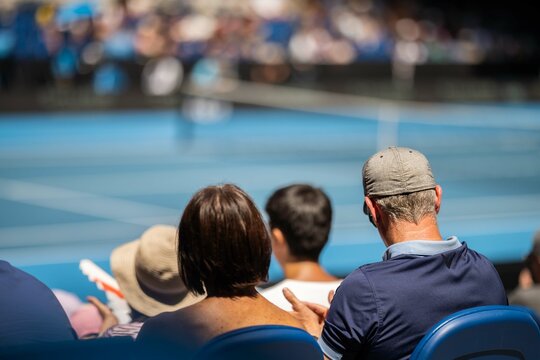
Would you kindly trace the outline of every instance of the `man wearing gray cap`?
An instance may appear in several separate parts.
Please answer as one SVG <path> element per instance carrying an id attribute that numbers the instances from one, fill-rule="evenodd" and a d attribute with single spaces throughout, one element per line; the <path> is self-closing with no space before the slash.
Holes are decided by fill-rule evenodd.
<path id="1" fill-rule="evenodd" d="M 540 231 L 537 231 L 534 236 L 532 249 L 525 260 L 525 268 L 520 275 L 519 287 L 509 295 L 509 304 L 525 306 L 533 309 L 536 313 L 540 315 Z"/>
<path id="2" fill-rule="evenodd" d="M 319 343 L 326 357 L 332 359 L 408 359 L 415 347 L 430 327 L 446 316 L 463 309 L 483 305 L 507 305 L 506 295 L 500 279 L 492 264 L 483 256 L 467 247 L 466 243 L 453 236 L 445 240 L 441 235 L 438 227 L 437 218 L 441 205 L 442 189 L 435 181 L 428 160 L 420 152 L 406 148 L 392 147 L 376 153 L 363 166 L 364 211 L 378 231 L 387 248 L 383 256 L 383 261 L 362 266 L 351 273 L 337 290 L 329 308 L 301 302 L 288 290 L 284 290 L 284 295 L 291 303 L 296 315 L 312 335 L 319 337 Z"/>

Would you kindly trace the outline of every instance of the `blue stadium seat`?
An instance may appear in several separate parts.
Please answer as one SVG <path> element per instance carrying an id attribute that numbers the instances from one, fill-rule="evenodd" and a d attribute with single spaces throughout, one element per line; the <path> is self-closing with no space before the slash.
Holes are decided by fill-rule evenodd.
<path id="1" fill-rule="evenodd" d="M 528 360 L 540 359 L 540 328 L 538 320 L 534 312 L 526 308 L 513 306 L 482 306 L 461 311 L 446 317 L 429 330 L 415 349 L 409 360 L 448 360 L 452 359 L 475 360 L 511 360 L 515 359 Z"/>
<path id="2" fill-rule="evenodd" d="M 323 354 L 314 338 L 303 330 L 293 327 L 277 325 L 265 325 L 261 326 L 253 326 L 232 331 L 221 335 L 215 338 L 205 345 L 197 355 L 195 359 L 250 359 L 263 360 L 286 359 L 318 360 L 323 359 Z"/>
<path id="3" fill-rule="evenodd" d="M 88 360 L 102 360 L 137 359 L 138 354 L 133 339 L 127 336 L 123 337 L 99 338 L 93 339 L 43 343 L 36 343 L 24 345 L 0 348 L 0 359 L 34 360 L 65 359 Z"/>

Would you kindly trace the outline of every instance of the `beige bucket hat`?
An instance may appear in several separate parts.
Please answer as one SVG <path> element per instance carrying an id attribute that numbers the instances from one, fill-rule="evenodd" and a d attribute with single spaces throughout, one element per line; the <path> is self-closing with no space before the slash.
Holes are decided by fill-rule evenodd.
<path id="1" fill-rule="evenodd" d="M 151 317 L 166 311 L 173 311 L 193 304 L 203 299 L 204 297 L 194 295 L 187 290 L 179 274 L 178 265 L 176 227 L 164 225 L 155 225 L 144 232 L 140 238 L 120 246 L 113 250 L 110 260 L 112 271 L 126 300 L 132 308 L 145 315 Z"/>

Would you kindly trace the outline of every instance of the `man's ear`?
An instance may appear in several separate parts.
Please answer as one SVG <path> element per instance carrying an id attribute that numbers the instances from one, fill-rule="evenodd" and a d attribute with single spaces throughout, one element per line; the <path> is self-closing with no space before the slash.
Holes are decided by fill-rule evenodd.
<path id="1" fill-rule="evenodd" d="M 376 227 L 377 227 L 378 219 L 378 215 L 375 202 L 370 199 L 369 197 L 365 196 L 364 200 L 367 207 L 368 215 L 369 218 L 370 216 L 370 222 Z"/>
<path id="2" fill-rule="evenodd" d="M 437 185 L 436 184 L 435 191 L 436 195 L 435 210 L 437 214 L 439 213 L 441 205 L 442 199 L 442 190 L 441 186 Z"/>
<path id="3" fill-rule="evenodd" d="M 272 228 L 271 232 L 272 234 L 271 239 L 272 237 L 272 250 L 275 257 L 281 265 L 286 262 L 289 257 L 289 248 L 284 236 L 282 232 L 279 228 Z"/>
<path id="4" fill-rule="evenodd" d="M 272 236 L 272 238 L 276 245 L 283 246 L 285 243 L 285 238 L 282 232 L 279 228 L 274 228 L 271 230 Z"/>

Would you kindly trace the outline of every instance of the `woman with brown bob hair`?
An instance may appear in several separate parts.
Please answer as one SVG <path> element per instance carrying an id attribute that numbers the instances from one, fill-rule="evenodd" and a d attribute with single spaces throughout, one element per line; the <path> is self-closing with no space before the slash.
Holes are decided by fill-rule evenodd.
<path id="1" fill-rule="evenodd" d="M 170 348 L 195 349 L 214 337 L 223 333 L 248 326 L 274 324 L 301 327 L 300 323 L 288 313 L 275 306 L 258 293 L 255 287 L 266 280 L 271 256 L 271 247 L 270 236 L 261 215 L 248 195 L 235 185 L 227 184 L 216 186 L 209 186 L 197 192 L 190 201 L 184 211 L 178 228 L 179 232 L 178 252 L 181 274 L 186 286 L 192 293 L 200 295 L 206 293 L 207 297 L 199 303 L 173 312 L 163 313 L 146 321 L 137 339 L 138 342 L 156 344 Z"/>

